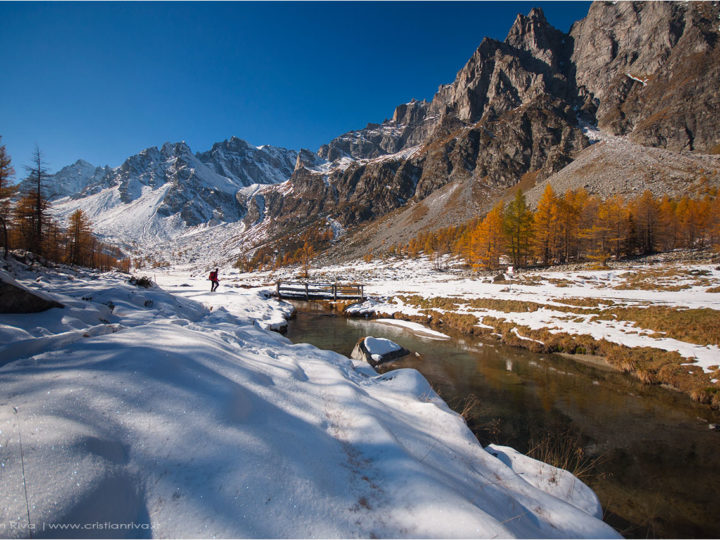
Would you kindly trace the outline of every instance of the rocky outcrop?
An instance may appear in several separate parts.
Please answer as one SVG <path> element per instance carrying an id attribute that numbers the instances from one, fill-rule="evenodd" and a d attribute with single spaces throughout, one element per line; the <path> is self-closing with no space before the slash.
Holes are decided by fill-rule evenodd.
<path id="1" fill-rule="evenodd" d="M 363 129 L 346 133 L 334 139 L 329 143 L 320 147 L 317 154 L 328 162 L 344 158 L 359 159 L 370 159 L 389 154 L 393 154 L 424 142 L 432 132 L 436 123 L 434 117 L 428 115 L 429 104 L 425 101 L 413 100 L 397 107 L 391 120 L 386 120 L 381 124 L 369 124 Z"/>
<path id="2" fill-rule="evenodd" d="M 629 135 L 632 140 L 641 144 L 676 150 L 708 152 L 720 145 L 720 94 L 717 89 L 720 78 L 720 25 L 720 5 L 716 2 L 596 2 L 591 5 L 588 16 L 574 25 L 570 33 L 574 46 L 572 58 L 577 86 L 593 99 L 595 109 L 594 114 L 600 127 L 618 135 Z"/>
<path id="3" fill-rule="evenodd" d="M 401 346 L 385 338 L 365 337 L 358 340 L 351 354 L 351 358 L 357 360 L 366 362 L 373 366 L 377 366 L 384 363 L 400 358 L 409 354 L 409 351 Z"/>
<path id="4" fill-rule="evenodd" d="M 63 308 L 64 306 L 44 293 L 32 291 L 17 282 L 4 272 L 0 272 L 0 313 L 13 313 L 17 314 L 34 313 L 45 311 L 52 308 Z"/>

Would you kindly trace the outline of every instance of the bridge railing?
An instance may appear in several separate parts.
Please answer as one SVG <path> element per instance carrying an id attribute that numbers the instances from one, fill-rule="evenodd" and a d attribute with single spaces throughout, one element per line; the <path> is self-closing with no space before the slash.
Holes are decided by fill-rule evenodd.
<path id="1" fill-rule="evenodd" d="M 357 299 L 364 300 L 364 285 L 353 283 L 330 283 L 290 282 L 278 281 L 276 285 L 276 294 L 279 298 L 300 299 L 310 300 L 313 299 Z"/>

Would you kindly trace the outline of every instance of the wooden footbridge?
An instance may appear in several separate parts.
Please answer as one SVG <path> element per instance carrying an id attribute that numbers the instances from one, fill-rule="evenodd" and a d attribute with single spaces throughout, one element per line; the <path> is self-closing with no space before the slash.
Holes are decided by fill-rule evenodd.
<path id="1" fill-rule="evenodd" d="M 364 285 L 353 283 L 348 284 L 336 283 L 283 282 L 282 282 L 278 281 L 276 285 L 276 294 L 278 298 L 282 298 L 304 300 L 315 300 L 319 299 L 332 300 L 352 300 L 350 299 L 364 300 Z"/>

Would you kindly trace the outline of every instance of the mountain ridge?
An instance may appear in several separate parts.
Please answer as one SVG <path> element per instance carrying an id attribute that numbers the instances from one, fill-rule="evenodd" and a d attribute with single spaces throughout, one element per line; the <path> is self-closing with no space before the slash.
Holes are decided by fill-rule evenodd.
<path id="1" fill-rule="evenodd" d="M 564 33 L 552 26 L 538 7 L 517 16 L 504 41 L 484 38 L 451 84 L 442 84 L 431 101 L 411 101 L 397 106 L 390 119 L 339 135 L 315 152 L 256 147 L 234 137 L 197 154 L 176 145 L 127 158 L 121 179 L 95 183 L 94 191 L 124 182 L 127 204 L 142 191 L 172 183 L 152 219 L 173 217 L 186 228 L 221 224 L 234 232 L 232 257 L 275 241 L 279 251 L 288 237 L 333 222 L 352 232 L 403 208 L 414 206 L 451 183 L 465 186 L 467 197 L 456 202 L 475 211 L 484 208 L 530 173 L 538 184 L 552 178 L 592 144 L 583 126 L 596 125 L 609 136 L 626 137 L 629 143 L 698 154 L 720 148 L 720 99 L 711 82 L 720 69 L 719 29 L 711 23 L 720 16 L 718 2 L 657 5 L 639 2 L 610 3 L 594 2 L 585 17 Z M 466 216 L 466 209 L 448 209 L 449 215 Z"/>

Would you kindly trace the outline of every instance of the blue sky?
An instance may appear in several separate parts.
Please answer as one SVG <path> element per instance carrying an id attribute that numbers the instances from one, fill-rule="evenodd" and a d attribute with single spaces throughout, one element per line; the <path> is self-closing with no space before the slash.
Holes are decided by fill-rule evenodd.
<path id="1" fill-rule="evenodd" d="M 412 99 L 431 99 L 440 84 L 450 83 L 486 35 L 503 41 L 517 13 L 526 13 L 534 6 L 542 7 L 550 23 L 564 31 L 588 12 L 587 2 L 70 2 L 0 2 L 0 134 L 19 177 L 37 143 L 52 172 L 81 158 L 94 164 L 116 166 L 144 148 L 184 139 L 195 152 L 209 149 L 213 143 L 236 136 L 255 144 L 315 149 L 339 134 L 391 117 L 395 107 Z"/>

